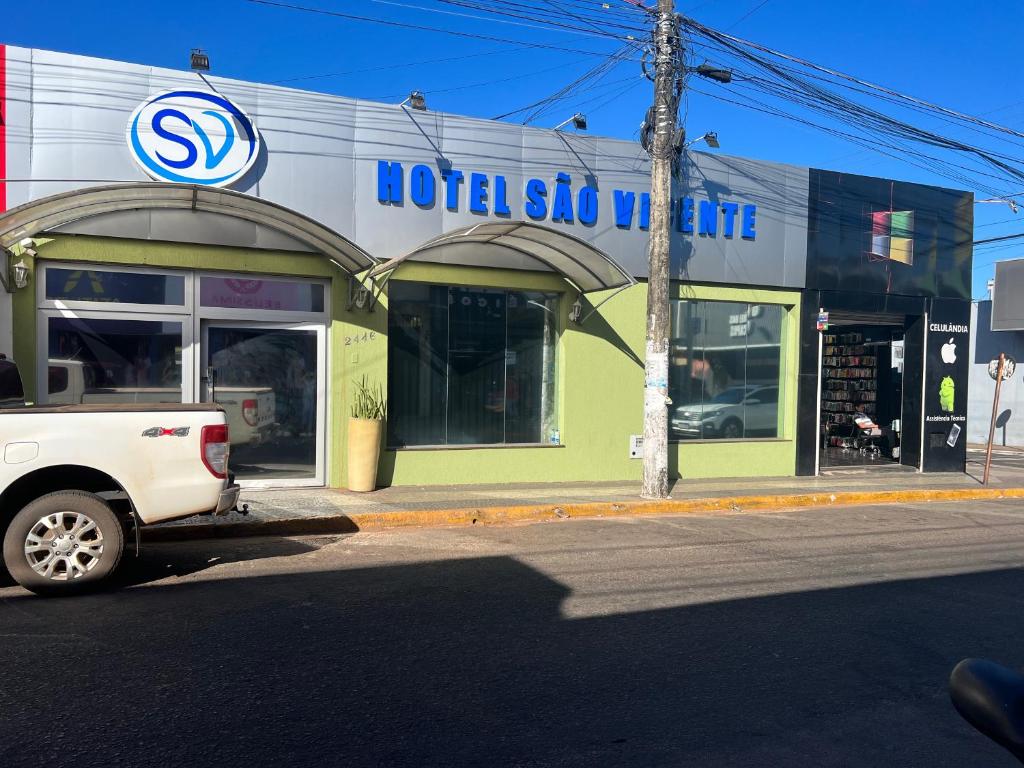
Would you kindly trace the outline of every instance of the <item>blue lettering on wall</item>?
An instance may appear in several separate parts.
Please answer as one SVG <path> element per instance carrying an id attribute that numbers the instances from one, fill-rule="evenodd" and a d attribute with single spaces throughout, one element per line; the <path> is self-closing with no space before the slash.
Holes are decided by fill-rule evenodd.
<path id="1" fill-rule="evenodd" d="M 635 204 L 635 193 L 621 190 L 614 190 L 615 212 L 616 227 L 627 229 L 632 226 L 633 213 Z"/>
<path id="2" fill-rule="evenodd" d="M 539 179 L 530 179 L 526 186 L 526 194 L 527 202 L 524 208 L 526 215 L 534 219 L 542 219 L 546 218 L 547 212 L 547 204 L 545 199 L 547 192 L 545 182 Z"/>
<path id="3" fill-rule="evenodd" d="M 749 241 L 756 238 L 756 205 L 683 196 L 671 201 L 670 226 L 679 233 L 714 238 L 718 236 L 720 220 L 722 237 L 732 239 L 737 236 L 737 217 L 740 237 Z M 523 214 L 530 219 L 572 224 L 578 220 L 583 225 L 592 226 L 598 223 L 600 195 L 596 186 L 584 185 L 574 197 L 570 173 L 558 172 L 549 205 L 547 183 L 534 177 L 526 182 Z M 459 212 L 461 186 L 468 176 L 468 188 L 465 203 L 471 212 L 484 215 L 515 216 L 510 206 L 506 176 L 466 171 L 449 168 L 441 170 L 445 206 L 449 210 Z M 612 189 L 615 227 L 628 230 L 635 226 L 642 231 L 650 227 L 650 193 Z M 402 205 L 406 191 L 403 165 L 399 162 L 377 160 L 377 195 L 380 203 L 386 205 Z M 412 202 L 423 209 L 435 205 L 438 193 L 436 171 L 430 165 L 418 164 L 412 167 L 408 175 L 408 195 Z"/>
<path id="4" fill-rule="evenodd" d="M 702 235 L 715 236 L 717 232 L 717 206 L 714 202 L 701 200 L 699 204 L 699 227 L 698 234 Z"/>
<path id="5" fill-rule="evenodd" d="M 471 173 L 469 206 L 471 211 L 475 213 L 487 213 L 487 188 L 488 180 L 486 175 L 479 173 Z"/>
<path id="6" fill-rule="evenodd" d="M 734 234 L 735 217 L 739 208 L 739 204 L 732 202 L 722 202 L 721 207 L 723 214 L 723 235 L 728 238 L 732 238 Z"/>
<path id="7" fill-rule="evenodd" d="M 743 238 L 752 239 L 756 238 L 755 225 L 756 206 L 752 204 L 743 205 L 742 220 L 742 226 L 741 233 Z"/>
<path id="8" fill-rule="evenodd" d="M 395 162 L 394 163 L 381 160 L 378 164 L 378 200 L 382 203 L 401 203 L 403 199 L 403 190 L 402 167 L 401 163 Z"/>
<path id="9" fill-rule="evenodd" d="M 442 171 L 442 177 L 446 185 L 446 208 L 452 211 L 458 211 L 458 198 L 459 186 L 465 176 L 462 171 L 452 169 Z"/>
<path id="10" fill-rule="evenodd" d="M 410 197 L 417 206 L 428 207 L 434 205 L 436 190 L 435 178 L 431 168 L 425 165 L 415 165 L 410 172 Z"/>
<path id="11" fill-rule="evenodd" d="M 555 192 L 552 207 L 551 221 L 555 222 L 562 221 L 573 224 L 574 218 L 572 196 L 570 184 L 571 184 L 571 179 L 568 173 L 557 173 L 556 178 Z"/>
<path id="12" fill-rule="evenodd" d="M 506 216 L 511 213 L 508 203 L 507 196 L 507 189 L 505 176 L 500 175 L 495 175 L 494 186 L 494 215 Z"/>
<path id="13" fill-rule="evenodd" d="M 693 222 L 694 216 L 694 201 L 692 197 L 684 197 L 682 201 L 682 213 L 679 225 L 679 231 L 689 234 L 692 234 L 694 230 Z"/>
<path id="14" fill-rule="evenodd" d="M 592 225 L 596 223 L 598 216 L 599 207 L 597 190 L 589 186 L 582 187 L 578 193 L 577 208 L 577 214 L 581 223 L 585 225 Z"/>

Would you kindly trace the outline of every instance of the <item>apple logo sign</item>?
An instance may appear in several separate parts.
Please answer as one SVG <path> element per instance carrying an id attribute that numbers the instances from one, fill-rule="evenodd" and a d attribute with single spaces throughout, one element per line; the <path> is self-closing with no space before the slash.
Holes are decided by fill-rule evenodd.
<path id="1" fill-rule="evenodd" d="M 950 337 L 949 341 L 942 346 L 940 352 L 943 362 L 947 364 L 952 364 L 956 362 L 956 346 L 953 337 Z"/>

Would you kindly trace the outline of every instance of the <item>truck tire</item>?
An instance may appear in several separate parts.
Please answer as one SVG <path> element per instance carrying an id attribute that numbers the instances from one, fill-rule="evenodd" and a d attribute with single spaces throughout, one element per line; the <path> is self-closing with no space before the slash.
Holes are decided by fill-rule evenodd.
<path id="1" fill-rule="evenodd" d="M 117 516 L 103 499 L 91 493 L 71 490 L 55 492 L 36 499 L 17 513 L 8 527 L 3 540 L 3 559 L 11 577 L 24 587 L 40 595 L 63 595 L 85 590 L 106 578 L 118 565 L 124 550 L 124 530 Z"/>

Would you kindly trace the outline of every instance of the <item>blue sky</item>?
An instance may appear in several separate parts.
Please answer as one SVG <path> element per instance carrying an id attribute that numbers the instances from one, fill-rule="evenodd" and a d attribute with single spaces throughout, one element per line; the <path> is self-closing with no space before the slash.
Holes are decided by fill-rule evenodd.
<path id="1" fill-rule="evenodd" d="M 6 14 L 2 42 L 184 69 L 190 47 L 207 49 L 215 74 L 358 97 L 399 102 L 412 88 L 426 91 L 430 108 L 488 118 L 520 108 L 557 90 L 601 59 L 566 49 L 611 53 L 618 44 L 601 38 L 445 14 L 410 6 L 437 6 L 429 0 L 294 0 L 297 4 L 374 17 L 556 46 L 553 51 L 397 28 L 254 4 L 245 0 L 179 0 L 175 3 L 49 0 L 23 5 Z M 960 111 L 1024 130 L 1024 91 L 1020 84 L 1019 35 L 1024 26 L 1024 4 L 943 0 L 913 0 L 826 2 L 806 0 L 696 0 L 678 3 L 679 10 L 713 27 Z M 956 185 L 930 172 L 785 121 L 693 94 L 687 102 L 686 123 L 690 136 L 717 130 L 724 152 L 756 158 L 950 186 Z M 637 63 L 622 62 L 596 89 L 566 101 L 534 124 L 552 126 L 578 110 L 588 113 L 590 133 L 631 139 L 652 96 L 650 84 L 640 78 Z M 977 239 L 1024 231 L 1024 209 L 1016 215 L 1005 204 L 977 204 L 975 210 Z M 982 295 L 996 259 L 1024 257 L 1023 240 L 975 252 L 974 296 Z M 927 116 L 918 116 L 918 124 L 943 132 L 958 130 Z M 731 87 L 701 82 L 701 90 Z M 981 141 L 962 130 L 955 137 Z M 615 7 L 624 7 L 622 0 L 608 0 Z"/>

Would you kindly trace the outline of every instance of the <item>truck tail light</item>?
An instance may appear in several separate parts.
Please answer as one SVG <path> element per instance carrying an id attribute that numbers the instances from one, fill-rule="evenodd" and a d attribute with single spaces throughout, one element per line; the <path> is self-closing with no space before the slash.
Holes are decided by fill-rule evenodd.
<path id="1" fill-rule="evenodd" d="M 214 476 L 222 479 L 226 478 L 229 454 L 229 437 L 227 424 L 203 426 L 201 434 L 201 457 L 204 464 Z"/>
<path id="2" fill-rule="evenodd" d="M 243 418 L 248 425 L 253 427 L 257 426 L 259 413 L 258 402 L 256 399 L 245 399 L 242 404 L 242 414 Z"/>

